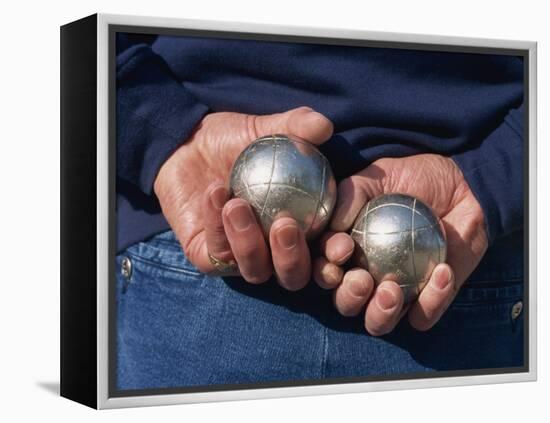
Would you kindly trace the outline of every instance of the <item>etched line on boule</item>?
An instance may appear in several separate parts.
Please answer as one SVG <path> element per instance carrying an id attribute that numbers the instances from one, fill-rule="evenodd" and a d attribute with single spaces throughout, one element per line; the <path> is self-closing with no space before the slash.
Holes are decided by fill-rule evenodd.
<path id="1" fill-rule="evenodd" d="M 240 172 L 241 177 L 241 181 L 244 186 L 247 193 L 247 201 L 255 208 L 260 208 L 258 203 L 250 188 L 251 187 L 248 182 L 250 170 L 251 169 L 247 166 L 250 153 L 253 150 L 249 146 L 245 151 L 243 162 L 241 169 L 245 170 Z M 243 190 L 238 191 L 233 194 L 238 197 L 242 194 Z"/>
<path id="2" fill-rule="evenodd" d="M 277 149 L 278 144 L 274 143 L 273 146 L 273 157 L 271 171 L 267 190 L 263 206 L 260 214 L 260 218 L 262 218 L 263 217 L 265 213 L 265 209 L 267 205 L 269 196 L 271 189 L 272 181 L 274 173 L 276 161 Z"/>
<path id="3" fill-rule="evenodd" d="M 441 221 L 430 208 L 419 199 L 403 194 L 395 195 L 394 199 L 388 195 L 379 197 L 377 201 L 373 199 L 365 205 L 349 232 L 354 240 L 362 249 L 366 259 L 360 265 L 368 268 L 377 283 L 385 279 L 389 272 L 404 292 L 406 302 L 410 302 L 419 295 L 429 277 L 428 272 L 433 268 L 432 261 L 441 261 L 445 256 L 445 239 L 440 234 L 439 226 Z M 445 230 L 441 225 L 441 231 Z"/>
<path id="4" fill-rule="evenodd" d="M 311 223 L 305 232 L 309 231 L 313 226 L 318 215 L 322 200 L 324 196 L 325 189 L 326 183 L 325 179 L 326 175 L 327 164 L 325 161 L 323 168 L 321 180 L 321 188 L 318 200 L 315 208 L 315 212 L 312 219 Z"/>
<path id="5" fill-rule="evenodd" d="M 362 238 L 363 238 L 362 247 L 362 248 L 366 248 L 366 237 L 367 237 L 365 225 L 367 217 L 370 211 L 369 210 L 371 204 L 370 201 L 367 204 L 365 214 L 363 218 L 362 227 L 365 228 Z"/>
<path id="6" fill-rule="evenodd" d="M 282 134 L 273 134 L 254 141 L 249 151 L 237 160 L 237 165 L 233 167 L 232 176 L 242 167 L 240 174 L 237 178 L 229 180 L 233 195 L 248 200 L 253 207 L 256 217 L 263 228 L 265 236 L 274 221 L 273 216 L 290 216 L 296 219 L 300 226 L 306 233 L 307 239 L 317 236 L 322 223 L 330 218 L 336 192 L 332 190 L 332 185 L 335 181 L 328 161 L 311 143 L 296 141 Z M 330 183 L 325 178 L 330 178 Z M 324 179 L 320 180 L 322 174 Z"/>
<path id="7" fill-rule="evenodd" d="M 385 204 L 382 204 L 373 208 L 373 209 L 367 211 L 366 215 L 378 209 L 390 206 L 395 206 L 405 208 L 411 210 L 412 210 L 410 206 L 408 205 L 401 204 L 397 203 L 389 203 Z M 414 212 L 418 214 L 418 215 L 422 216 L 422 214 L 417 210 Z"/>
<path id="8" fill-rule="evenodd" d="M 441 255 L 443 247 L 444 244 L 441 241 L 441 239 L 438 239 L 439 243 L 438 254 L 438 262 L 440 263 L 442 262 Z M 437 219 L 437 225 L 441 231 L 441 226 L 443 226 L 441 219 L 438 216 Z"/>
<path id="9" fill-rule="evenodd" d="M 308 197 L 313 200 L 315 200 L 315 197 L 309 193 L 305 191 L 300 188 L 283 183 L 277 182 L 272 182 L 272 187 L 283 187 L 292 190 L 296 191 Z M 253 184 L 249 185 L 250 188 L 254 188 L 261 187 L 268 185 L 268 183 L 255 183 L 257 184 Z M 240 195 L 243 191 L 244 190 L 241 190 L 235 193 L 236 195 Z"/>
<path id="10" fill-rule="evenodd" d="M 243 183 L 248 194 L 248 197 L 251 198 L 251 194 L 250 189 L 248 183 L 248 175 L 250 171 L 247 166 L 248 162 L 248 158 L 250 153 L 250 147 L 246 149 L 245 154 L 241 168 L 241 169 L 245 169 L 240 171 L 241 181 Z M 245 176 L 246 173 L 246 178 Z"/>
<path id="11" fill-rule="evenodd" d="M 417 275 L 415 259 L 415 225 L 414 227 L 415 221 L 415 212 L 417 199 L 415 198 L 414 198 L 411 216 L 411 232 L 412 254 L 412 264 L 414 277 L 415 281 L 417 279 Z"/>
<path id="12" fill-rule="evenodd" d="M 364 233 L 367 235 L 386 235 L 401 234 L 405 234 L 412 231 L 409 229 L 405 229 L 396 231 L 382 232 L 380 232 L 360 231 L 354 228 L 351 230 L 356 233 L 362 234 Z M 426 226 L 419 228 L 416 229 L 417 233 L 419 231 L 429 230 L 432 229 L 437 225 L 432 225 L 430 226 Z"/>

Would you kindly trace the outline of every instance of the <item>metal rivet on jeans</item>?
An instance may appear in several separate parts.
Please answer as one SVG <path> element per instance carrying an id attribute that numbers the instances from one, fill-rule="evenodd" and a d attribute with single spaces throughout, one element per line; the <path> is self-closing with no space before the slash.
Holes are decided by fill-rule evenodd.
<path id="1" fill-rule="evenodd" d="M 124 277 L 129 281 L 132 275 L 132 263 L 130 259 L 131 258 L 125 257 L 122 259 L 121 266 L 121 272 Z"/>
<path id="2" fill-rule="evenodd" d="M 511 316 L 513 320 L 517 319 L 520 315 L 523 309 L 523 305 L 522 301 L 519 301 L 513 305 L 511 311 Z"/>

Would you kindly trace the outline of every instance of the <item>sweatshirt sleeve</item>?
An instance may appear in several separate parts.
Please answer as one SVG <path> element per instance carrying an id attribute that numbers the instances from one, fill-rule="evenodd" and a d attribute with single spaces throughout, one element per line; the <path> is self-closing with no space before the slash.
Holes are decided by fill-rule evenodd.
<path id="1" fill-rule="evenodd" d="M 192 133 L 195 127 L 208 111 L 208 107 L 200 102 L 186 90 L 181 81 L 176 78 L 162 57 L 154 53 L 148 43 L 139 43 L 126 48 L 117 55 L 116 71 L 117 171 L 117 177 L 136 186 L 139 190 L 149 195 L 153 193 L 153 184 L 159 169 L 164 162 Z"/>
<path id="2" fill-rule="evenodd" d="M 498 127 L 477 147 L 451 157 L 461 169 L 469 185 L 484 211 L 487 232 L 490 245 L 498 238 L 506 235 L 523 226 L 523 210 L 524 206 L 523 191 L 524 180 L 523 167 L 524 160 L 523 145 L 523 105 L 510 111 L 505 118 L 502 124 Z"/>

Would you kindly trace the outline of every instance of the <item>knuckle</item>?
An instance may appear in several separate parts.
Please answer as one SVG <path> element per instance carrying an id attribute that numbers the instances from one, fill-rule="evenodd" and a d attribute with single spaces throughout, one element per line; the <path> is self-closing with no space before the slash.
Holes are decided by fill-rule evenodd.
<path id="1" fill-rule="evenodd" d="M 309 266 L 299 265 L 302 263 L 298 260 L 294 260 L 291 262 L 286 262 L 282 265 L 278 263 L 275 263 L 276 276 L 277 280 L 281 286 L 290 291 L 295 291 L 303 288 L 307 284 L 311 277 L 311 267 Z"/>
<path id="2" fill-rule="evenodd" d="M 359 312 L 362 304 L 357 304 L 353 301 L 349 301 L 344 300 L 340 295 L 335 300 L 335 304 L 336 308 L 340 314 L 346 317 L 351 317 L 356 316 Z"/>
<path id="3" fill-rule="evenodd" d="M 212 268 L 205 265 L 206 264 L 198 263 L 196 264 L 190 259 L 191 262 L 201 273 L 206 274 L 212 271 Z"/>
<path id="4" fill-rule="evenodd" d="M 355 183 L 354 180 L 354 176 L 351 176 L 346 178 L 341 181 L 338 187 L 338 191 L 341 192 L 348 192 L 348 191 L 353 189 Z"/>
<path id="5" fill-rule="evenodd" d="M 264 283 L 268 281 L 270 279 L 271 275 L 271 271 L 264 270 L 257 273 L 249 274 L 243 277 L 247 282 L 255 285 Z"/>
<path id="6" fill-rule="evenodd" d="M 277 279 L 280 285 L 284 288 L 289 291 L 297 291 L 303 288 L 304 288 L 308 281 L 308 279 L 306 278 L 294 278 L 288 279 L 280 278 L 278 275 Z"/>
<path id="7" fill-rule="evenodd" d="M 295 112 L 303 114 L 313 112 L 314 110 L 314 109 L 308 106 L 300 106 L 295 109 L 294 108 Z"/>
<path id="8" fill-rule="evenodd" d="M 241 266 L 242 261 L 239 265 L 239 269 L 241 269 L 241 274 L 244 280 L 251 284 L 256 285 L 266 282 L 270 279 L 273 273 L 273 269 L 267 264 L 263 266 L 256 266 L 253 268 L 246 266 L 248 265 Z"/>
<path id="9" fill-rule="evenodd" d="M 416 317 L 419 322 L 424 322 L 424 325 L 431 323 L 432 326 L 436 320 L 442 315 L 446 307 L 446 303 L 448 302 L 447 296 L 442 297 L 433 297 L 419 298 L 419 307 L 415 311 L 412 316 Z"/>
<path id="10" fill-rule="evenodd" d="M 191 239 L 186 239 L 179 242 L 183 253 L 187 257 L 188 257 L 192 264 L 196 266 L 199 264 L 200 260 L 198 259 L 200 256 L 200 249 L 196 242 Z"/>
<path id="11" fill-rule="evenodd" d="M 434 307 L 426 307 L 421 314 L 417 314 L 417 316 L 415 320 L 415 324 L 420 328 L 425 328 L 432 325 L 436 318 L 438 314 L 438 309 Z"/>
<path id="12" fill-rule="evenodd" d="M 318 285 L 322 287 L 325 285 L 325 284 L 320 272 L 319 273 L 318 269 L 314 269 L 313 272 L 313 278 Z"/>
<path id="13" fill-rule="evenodd" d="M 205 231 L 207 231 L 210 236 L 210 239 L 220 240 L 224 240 L 224 242 L 227 238 L 226 237 L 225 228 L 223 224 L 218 224 L 214 225 L 209 225 L 205 227 Z"/>
<path id="14" fill-rule="evenodd" d="M 411 310 L 408 315 L 408 319 L 411 326 L 418 331 L 425 332 L 432 328 L 439 320 L 443 312 L 444 307 L 440 305 L 429 305 L 431 306 L 416 307 Z"/>
<path id="15" fill-rule="evenodd" d="M 353 317 L 357 315 L 358 314 L 358 310 L 354 309 L 355 308 L 342 307 L 338 309 L 338 310 L 341 315 L 345 317 Z"/>
<path id="16" fill-rule="evenodd" d="M 275 265 L 277 269 L 278 273 L 289 274 L 297 273 L 297 271 L 300 271 L 302 266 L 300 266 L 302 262 L 302 258 L 297 254 L 293 254 L 289 255 L 285 255 L 281 257 L 274 257 Z"/>
<path id="17" fill-rule="evenodd" d="M 398 321 L 398 316 L 393 315 L 383 316 L 376 313 L 375 310 L 370 309 L 370 311 L 368 306 L 367 311 L 365 315 L 365 319 L 364 324 L 367 332 L 373 336 L 381 336 L 385 335 L 389 333 L 393 330 L 396 325 Z"/>
<path id="18" fill-rule="evenodd" d="M 365 328 L 368 333 L 372 336 L 378 337 L 386 334 L 390 332 L 389 331 L 381 325 L 380 324 L 366 323 L 365 324 Z"/>
<path id="19" fill-rule="evenodd" d="M 246 125 L 248 138 L 251 140 L 255 140 L 260 137 L 259 136 L 258 121 L 258 116 L 249 114 L 246 118 Z"/>
<path id="20" fill-rule="evenodd" d="M 421 318 L 413 318 L 409 317 L 409 322 L 410 324 L 414 329 L 418 331 L 423 332 L 427 331 L 433 327 L 436 322 L 435 320 L 433 321 L 429 319 Z"/>
<path id="21" fill-rule="evenodd" d="M 241 260 L 258 261 L 253 259 L 258 255 L 258 245 L 255 243 L 245 241 L 236 246 L 232 248 L 237 256 L 238 255 Z"/>

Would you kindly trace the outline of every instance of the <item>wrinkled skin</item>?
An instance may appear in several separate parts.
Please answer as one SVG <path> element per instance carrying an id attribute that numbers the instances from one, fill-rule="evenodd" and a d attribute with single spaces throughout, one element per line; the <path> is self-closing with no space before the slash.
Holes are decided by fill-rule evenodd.
<path id="1" fill-rule="evenodd" d="M 301 138 L 318 145 L 330 139 L 333 129 L 332 123 L 322 115 L 305 106 L 284 113 L 262 116 L 223 112 L 210 114 L 204 117 L 192 136 L 163 164 L 155 181 L 154 190 L 159 200 L 165 217 L 178 238 L 187 257 L 200 271 L 207 273 L 215 270 L 208 257 L 208 253 L 225 262 L 235 260 L 244 279 L 251 283 L 263 283 L 274 273 L 281 285 L 290 290 L 300 289 L 309 281 L 311 274 L 311 257 L 304 235 L 295 221 L 287 217 L 279 219 L 272 225 L 269 240 L 269 249 L 249 204 L 241 199 L 228 199 L 227 185 L 232 164 L 243 149 L 260 136 L 282 133 Z"/>
<path id="2" fill-rule="evenodd" d="M 165 217 L 178 238 L 187 257 L 201 272 L 208 273 L 214 270 L 207 253 L 223 261 L 234 260 L 238 265 L 238 272 L 248 283 L 263 283 L 274 274 L 281 285 L 290 290 L 300 289 L 306 285 L 312 273 L 319 286 L 333 290 L 336 308 L 346 316 L 364 313 L 366 330 L 373 335 L 382 335 L 391 331 L 406 312 L 412 326 L 420 330 L 427 330 L 437 322 L 451 302 L 462 284 L 480 261 L 487 247 L 483 212 L 459 169 L 451 159 L 429 154 L 397 159 L 381 159 L 357 174 L 341 182 L 338 194 L 338 201 L 329 231 L 319 240 L 321 256 L 312 265 L 309 248 L 297 222 L 287 217 L 279 219 L 273 224 L 267 243 L 249 204 L 241 199 L 228 199 L 227 183 L 232 164 L 243 149 L 258 137 L 278 133 L 283 133 L 305 139 L 318 146 L 332 137 L 333 125 L 327 118 L 305 106 L 283 113 L 261 116 L 225 112 L 208 114 L 203 119 L 189 139 L 163 164 L 155 180 L 154 189 Z M 377 287 L 367 270 L 355 268 L 344 272 L 343 264 L 352 258 L 354 244 L 347 232 L 364 204 L 377 194 L 399 192 L 415 196 L 427 203 L 442 220 L 447 234 L 448 250 L 447 264 L 438 265 L 420 296 L 407 310 L 403 310 L 403 298 L 400 288 L 392 281 L 383 281 Z"/>
<path id="3" fill-rule="evenodd" d="M 331 223 L 332 232 L 326 233 L 322 241 L 326 254 L 314 262 L 314 277 L 320 285 L 326 288 L 335 288 L 334 300 L 337 308 L 343 315 L 355 315 L 365 310 L 365 328 L 373 335 L 382 335 L 391 331 L 406 312 L 412 326 L 419 330 L 427 330 L 435 324 L 453 300 L 459 288 L 479 263 L 488 246 L 483 212 L 457 165 L 449 158 L 432 154 L 423 154 L 404 158 L 386 158 L 378 160 L 364 170 L 340 183 L 338 191 L 338 202 Z M 372 278 L 366 270 L 355 268 L 345 272 L 341 266 L 352 254 L 353 242 L 347 233 L 362 207 L 377 195 L 394 192 L 415 196 L 428 204 L 441 219 L 447 235 L 447 263 L 436 266 L 428 283 L 415 302 L 407 310 L 403 310 L 403 295 L 397 284 L 391 281 L 382 281 L 376 288 Z"/>

